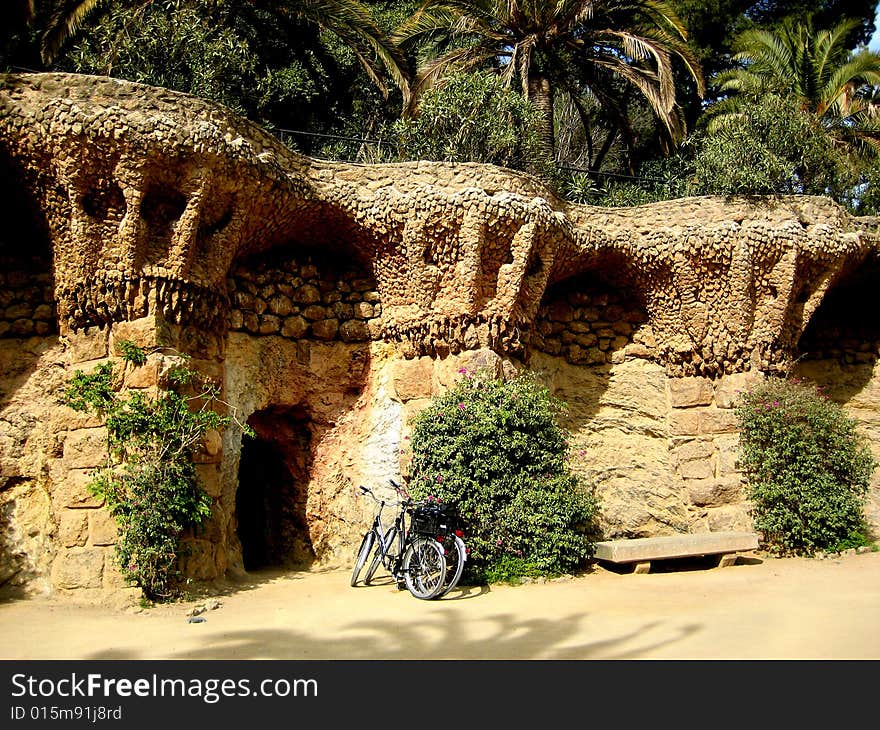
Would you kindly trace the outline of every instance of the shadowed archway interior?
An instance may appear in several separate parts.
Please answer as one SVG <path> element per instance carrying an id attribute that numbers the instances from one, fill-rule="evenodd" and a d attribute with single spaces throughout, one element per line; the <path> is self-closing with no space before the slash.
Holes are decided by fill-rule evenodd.
<path id="1" fill-rule="evenodd" d="M 307 488 L 309 483 L 311 434 L 308 418 L 304 410 L 297 408 L 267 408 L 253 414 L 248 421 L 256 433 L 255 438 L 246 438 L 242 447 L 239 470 L 239 485 L 236 495 L 237 534 L 241 545 L 244 568 L 248 571 L 269 567 L 307 567 L 314 559 L 306 513 Z"/>

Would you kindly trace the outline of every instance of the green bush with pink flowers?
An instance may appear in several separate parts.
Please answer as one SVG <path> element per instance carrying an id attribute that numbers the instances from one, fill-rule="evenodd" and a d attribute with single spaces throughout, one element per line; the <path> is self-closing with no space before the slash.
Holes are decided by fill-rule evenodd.
<path id="1" fill-rule="evenodd" d="M 574 570 L 592 555 L 597 500 L 594 494 L 567 466 L 568 438 L 558 419 L 566 407 L 528 372 L 509 380 L 461 370 L 457 384 L 414 417 L 410 490 L 416 498 L 436 497 L 459 511 L 470 553 L 465 579 L 476 582 L 510 581 L 522 576 L 555 575 Z"/>
<path id="2" fill-rule="evenodd" d="M 736 407 L 740 430 L 740 464 L 747 478 L 747 494 L 753 504 L 754 527 L 763 533 L 764 541 L 771 550 L 782 553 L 811 554 L 820 550 L 838 550 L 872 543 L 864 516 L 870 477 L 876 465 L 865 437 L 859 433 L 857 422 L 813 384 L 773 377 L 741 394 Z"/>

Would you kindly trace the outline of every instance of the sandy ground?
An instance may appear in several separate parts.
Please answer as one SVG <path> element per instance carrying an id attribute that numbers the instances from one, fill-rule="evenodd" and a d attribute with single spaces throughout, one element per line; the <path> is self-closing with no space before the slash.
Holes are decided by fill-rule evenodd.
<path id="1" fill-rule="evenodd" d="M 437 601 L 420 601 L 384 580 L 370 587 L 350 588 L 348 571 L 250 574 L 249 581 L 188 601 L 142 610 L 84 606 L 48 598 L 0 602 L 0 659 L 774 659 L 880 659 L 880 551 L 820 561 L 745 553 L 736 565 L 723 568 L 671 560 L 657 565 L 646 575 L 597 568 L 577 577 L 539 584 L 459 588 Z M 204 622 L 188 623 L 188 612 L 213 596 L 221 605 L 202 614 Z"/>

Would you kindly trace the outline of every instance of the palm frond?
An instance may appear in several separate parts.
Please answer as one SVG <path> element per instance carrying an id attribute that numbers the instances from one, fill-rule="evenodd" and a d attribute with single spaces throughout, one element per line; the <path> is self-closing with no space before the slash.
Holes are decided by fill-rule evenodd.
<path id="1" fill-rule="evenodd" d="M 73 3 L 58 3 L 51 14 L 46 28 L 41 37 L 41 55 L 45 63 L 51 63 L 56 59 L 61 48 L 68 40 L 76 34 L 84 22 L 104 4 L 105 0 L 79 0 Z M 153 0 L 142 0 L 143 5 Z"/>

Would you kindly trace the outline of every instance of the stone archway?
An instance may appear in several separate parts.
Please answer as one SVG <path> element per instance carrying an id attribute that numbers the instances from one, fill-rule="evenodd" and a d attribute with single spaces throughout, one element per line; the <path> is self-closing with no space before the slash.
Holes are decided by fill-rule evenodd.
<path id="1" fill-rule="evenodd" d="M 306 506 L 311 460 L 310 452 L 311 434 L 309 419 L 301 408 L 269 408 L 254 413 L 247 421 L 257 435 L 244 441 L 241 450 L 235 506 L 238 539 L 241 545 L 243 565 L 246 571 L 270 567 L 309 567 L 315 556 L 310 537 Z"/>
<path id="2" fill-rule="evenodd" d="M 823 388 L 828 397 L 844 406 L 850 415 L 856 419 L 863 434 L 867 436 L 876 460 L 880 461 L 880 371 L 877 364 L 880 357 L 880 321 L 875 314 L 880 287 L 880 256 L 872 253 L 858 266 L 843 276 L 828 292 L 814 313 L 798 343 L 798 359 L 792 373 Z M 880 470 L 874 470 L 866 509 L 866 517 L 873 530 L 880 534 Z"/>
<path id="3" fill-rule="evenodd" d="M 877 294 L 880 289 L 880 256 L 870 255 L 856 268 L 842 277 L 839 282 L 830 289 L 813 315 L 798 342 L 798 353 L 803 360 L 819 360 L 836 361 L 844 366 L 872 365 L 876 362 L 880 343 L 880 322 L 876 315 Z"/>

